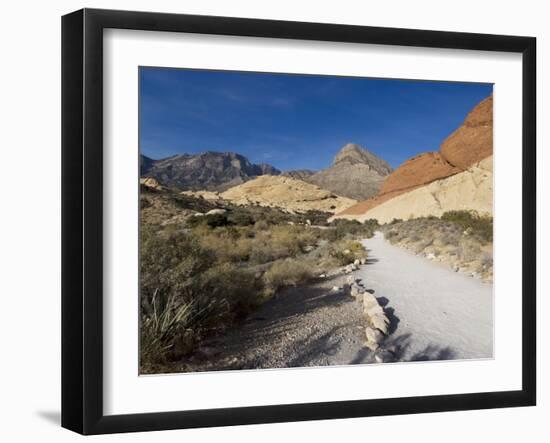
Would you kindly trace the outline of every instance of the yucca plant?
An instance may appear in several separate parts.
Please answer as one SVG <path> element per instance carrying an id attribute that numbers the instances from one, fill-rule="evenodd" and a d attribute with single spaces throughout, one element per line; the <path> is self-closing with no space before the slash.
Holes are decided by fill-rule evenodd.
<path id="1" fill-rule="evenodd" d="M 209 303 L 199 307 L 196 301 L 181 302 L 174 294 L 165 296 L 156 288 L 150 302 L 144 300 L 142 306 L 140 355 L 142 364 L 148 364 L 160 363 L 166 360 L 168 355 L 183 355 L 191 349 L 193 344 L 195 331 L 208 314 L 211 307 Z"/>

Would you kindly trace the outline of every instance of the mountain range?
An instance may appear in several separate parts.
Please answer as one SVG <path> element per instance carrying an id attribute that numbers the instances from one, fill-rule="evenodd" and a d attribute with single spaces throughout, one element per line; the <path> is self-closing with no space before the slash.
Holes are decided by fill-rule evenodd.
<path id="1" fill-rule="evenodd" d="M 157 160 L 141 155 L 140 162 L 140 171 L 141 177 L 154 178 L 162 185 L 180 190 L 198 191 L 199 190 L 222 191 L 241 184 L 253 178 L 263 175 L 279 175 L 281 171 L 268 164 L 253 164 L 245 156 L 232 152 L 215 152 L 209 151 L 198 154 L 183 154 Z"/>
<path id="2" fill-rule="evenodd" d="M 282 172 L 268 164 L 254 164 L 242 155 L 232 152 L 206 152 L 198 154 L 183 154 L 157 160 L 141 155 L 140 162 L 140 172 L 142 178 L 153 178 L 162 185 L 182 191 L 214 191 L 221 192 L 261 176 L 268 175 L 275 176 L 282 175 L 312 184 L 343 197 L 359 200 L 369 198 L 377 194 L 385 178 L 393 171 L 386 162 L 367 150 L 355 144 L 347 144 L 337 153 L 331 166 L 320 171 L 314 171 L 306 169 Z"/>

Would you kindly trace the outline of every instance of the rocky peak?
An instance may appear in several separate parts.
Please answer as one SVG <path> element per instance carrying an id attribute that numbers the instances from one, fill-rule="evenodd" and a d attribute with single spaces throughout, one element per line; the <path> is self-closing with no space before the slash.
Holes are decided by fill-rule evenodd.
<path id="1" fill-rule="evenodd" d="M 335 157 L 333 162 L 333 166 L 344 164 L 354 165 L 359 164 L 367 165 L 370 169 L 375 171 L 381 175 L 388 175 L 393 171 L 389 164 L 366 149 L 354 143 L 348 143 L 341 149 Z"/>

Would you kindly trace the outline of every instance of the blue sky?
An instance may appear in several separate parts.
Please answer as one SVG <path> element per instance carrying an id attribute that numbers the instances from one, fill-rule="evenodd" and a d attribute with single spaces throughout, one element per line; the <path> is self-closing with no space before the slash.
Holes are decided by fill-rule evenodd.
<path id="1" fill-rule="evenodd" d="M 256 163 L 269 163 L 282 170 L 309 168 L 315 170 L 328 167 L 337 151 L 348 142 L 358 143 L 396 167 L 405 160 L 421 152 L 437 150 L 442 141 L 461 124 L 469 110 L 492 92 L 492 84 L 460 83 L 255 73 L 141 67 L 140 72 L 140 152 L 155 159 L 182 153 L 197 153 L 207 151 L 238 152 Z"/>

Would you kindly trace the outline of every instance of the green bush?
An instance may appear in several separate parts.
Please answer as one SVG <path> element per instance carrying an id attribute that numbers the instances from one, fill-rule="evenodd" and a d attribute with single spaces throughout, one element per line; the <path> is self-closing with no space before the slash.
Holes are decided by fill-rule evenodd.
<path id="1" fill-rule="evenodd" d="M 337 265 L 342 266 L 351 263 L 355 260 L 367 257 L 367 252 L 361 243 L 357 241 L 351 240 L 341 240 L 331 245 L 329 249 L 329 256 L 336 260 Z"/>
<path id="2" fill-rule="evenodd" d="M 329 240 L 333 241 L 342 239 L 348 237 L 364 237 L 369 238 L 373 236 L 374 232 L 378 226 L 378 222 L 375 220 L 369 220 L 363 224 L 356 220 L 338 219 L 332 221 L 331 226 L 334 228 L 326 234 Z"/>
<path id="3" fill-rule="evenodd" d="M 247 226 L 254 225 L 255 221 L 253 217 L 249 214 L 245 212 L 234 212 L 236 213 L 232 213 L 227 217 L 229 222 L 233 225 L 240 226 Z"/>
<path id="4" fill-rule="evenodd" d="M 264 280 L 267 288 L 274 292 L 281 288 L 288 286 L 294 286 L 305 283 L 309 279 L 312 277 L 313 273 L 310 266 L 306 262 L 288 258 L 286 259 L 277 261 L 272 265 L 264 275 Z"/>
<path id="5" fill-rule="evenodd" d="M 489 216 L 481 216 L 475 211 L 458 210 L 456 211 L 447 211 L 441 216 L 441 220 L 453 222 L 461 226 L 465 231 L 469 231 L 469 233 L 479 236 L 485 242 L 493 242 L 493 217 Z"/>

